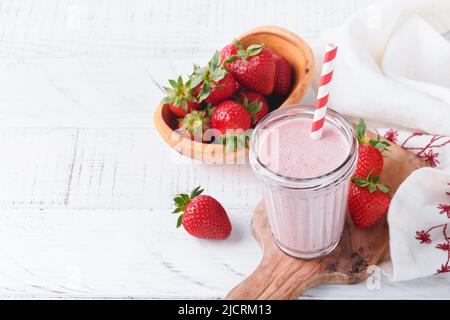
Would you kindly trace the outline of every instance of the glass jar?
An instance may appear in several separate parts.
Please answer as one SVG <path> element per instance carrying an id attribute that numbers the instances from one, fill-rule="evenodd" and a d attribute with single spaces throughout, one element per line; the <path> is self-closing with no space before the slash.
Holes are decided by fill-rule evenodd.
<path id="1" fill-rule="evenodd" d="M 351 177 L 356 167 L 358 144 L 352 125 L 341 115 L 328 107 L 324 126 L 333 126 L 344 138 L 348 145 L 348 154 L 342 155 L 345 160 L 333 170 L 316 177 L 300 178 L 283 175 L 273 170 L 263 163 L 258 154 L 263 136 L 273 128 L 293 119 L 312 119 L 314 114 L 314 107 L 308 106 L 295 105 L 276 110 L 268 115 L 259 122 L 252 135 L 250 149 L 250 161 L 252 168 L 262 183 L 263 196 L 271 229 L 277 244 L 281 250 L 294 257 L 309 259 L 328 254 L 337 246 L 343 230 L 347 209 L 347 197 Z M 333 153 L 328 156 L 333 157 Z"/>

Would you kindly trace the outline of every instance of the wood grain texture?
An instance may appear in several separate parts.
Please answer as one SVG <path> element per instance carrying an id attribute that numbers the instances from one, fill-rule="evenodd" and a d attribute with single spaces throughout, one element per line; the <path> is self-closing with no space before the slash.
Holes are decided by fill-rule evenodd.
<path id="1" fill-rule="evenodd" d="M 250 216 L 258 201 L 259 188 L 248 166 L 204 166 L 173 151 L 163 142 L 153 127 L 152 115 L 161 98 L 161 87 L 170 78 L 190 73 L 193 62 L 204 64 L 214 51 L 244 32 L 258 25 L 279 25 L 298 34 L 312 44 L 321 31 L 341 25 L 349 15 L 377 0 L 297 0 L 159 1 L 137 0 L 0 0 L 0 222 L 0 298 L 144 298 L 214 298 L 221 298 L 256 268 L 260 258 L 260 251 L 250 232 Z M 235 232 L 231 242 L 203 242 L 191 238 L 181 230 L 175 230 L 170 214 L 172 194 L 187 190 L 200 183 L 224 204 L 232 220 Z M 305 292 L 301 299 L 419 299 L 450 298 L 450 277 L 442 275 L 405 282 L 391 282 L 381 268 L 365 282 L 353 285 L 317 286 Z M 308 93 L 304 103 L 314 103 L 314 93 Z"/>
<path id="2" fill-rule="evenodd" d="M 308 289 L 318 285 L 329 284 L 353 284 L 366 279 L 370 274 L 366 272 L 368 266 L 377 264 L 387 252 L 388 246 L 388 230 L 386 220 L 380 221 L 368 231 L 361 231 L 353 226 L 351 219 L 347 219 L 340 242 L 334 251 L 327 257 L 310 260 L 297 259 L 282 252 L 274 242 L 268 221 L 265 207 L 262 201 L 254 211 L 252 219 L 252 227 L 253 233 L 263 252 L 263 257 L 259 266 L 246 280 L 231 291 L 226 298 L 231 299 L 295 299 Z"/>
<path id="3" fill-rule="evenodd" d="M 273 238 L 268 221 L 265 207 L 262 201 L 255 209 L 252 219 L 252 231 L 262 250 L 263 256 L 258 268 L 243 282 L 233 289 L 228 295 L 227 299 L 295 299 L 305 291 L 315 286 L 327 284 L 354 284 L 364 280 L 370 275 L 367 271 L 368 267 L 379 263 L 388 250 L 389 238 L 387 220 L 383 218 L 368 230 L 361 230 L 355 227 L 348 216 L 341 239 L 335 250 L 330 254 L 324 257 L 311 260 L 296 259 L 286 254 L 279 249 Z M 400 184 L 410 173 L 419 168 L 426 166 L 426 163 L 400 147 L 392 144 L 389 152 L 386 156 L 380 182 L 389 186 L 394 194 Z M 372 133 L 367 134 L 371 137 L 376 136 Z"/>

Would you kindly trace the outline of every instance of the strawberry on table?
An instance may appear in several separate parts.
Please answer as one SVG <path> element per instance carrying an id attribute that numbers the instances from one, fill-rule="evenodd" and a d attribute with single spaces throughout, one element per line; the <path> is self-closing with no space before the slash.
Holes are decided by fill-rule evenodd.
<path id="1" fill-rule="evenodd" d="M 288 94 L 291 86 L 292 69 L 288 61 L 283 57 L 277 54 L 273 53 L 272 55 L 276 65 L 275 80 L 274 88 L 273 92 L 281 96 L 284 96 Z"/>
<path id="2" fill-rule="evenodd" d="M 379 137 L 376 139 L 370 139 L 368 142 L 365 137 L 366 126 L 364 120 L 360 118 L 357 128 L 357 138 L 359 143 L 358 152 L 358 160 L 357 167 L 355 171 L 354 176 L 361 178 L 367 177 L 371 172 L 374 177 L 380 175 L 383 167 L 384 163 L 382 152 L 387 149 L 387 147 L 391 145 L 385 141 L 381 141 Z"/>
<path id="3" fill-rule="evenodd" d="M 178 124 L 180 134 L 188 138 L 198 141 L 203 141 L 207 142 L 207 139 L 205 139 L 204 134 L 205 131 L 210 128 L 210 121 L 209 117 L 205 111 L 199 111 L 193 110 L 182 118 L 178 119 L 179 125 Z"/>
<path id="4" fill-rule="evenodd" d="M 177 80 L 169 80 L 170 87 L 164 87 L 165 92 L 166 90 L 167 95 L 162 101 L 163 104 L 168 104 L 170 110 L 174 113 L 176 117 L 182 117 L 193 110 L 198 110 L 202 107 L 197 101 L 194 95 L 191 85 L 191 79 L 184 83 L 182 78 L 180 75 Z"/>
<path id="5" fill-rule="evenodd" d="M 194 87 L 199 102 L 205 101 L 212 104 L 217 104 L 235 94 L 237 85 L 233 75 L 224 68 L 221 64 L 219 52 L 217 50 L 216 52 L 206 67 L 201 68 L 196 65 L 191 79 L 193 88 Z"/>
<path id="6" fill-rule="evenodd" d="M 204 191 L 199 186 L 193 190 L 190 194 L 179 194 L 173 199 L 176 207 L 173 213 L 182 213 L 179 217 L 177 223 L 177 228 L 183 225 L 186 231 L 195 237 L 206 239 L 221 240 L 228 238 L 231 233 L 232 227 L 228 216 L 224 208 L 217 200 L 210 196 L 200 194 Z"/>
<path id="7" fill-rule="evenodd" d="M 265 95 L 271 94 L 273 90 L 275 81 L 275 62 L 270 51 L 262 45 L 256 44 L 251 45 L 244 49 L 242 45 L 236 40 L 234 44 L 228 45 L 221 50 L 221 55 L 222 61 L 225 66 L 233 75 L 238 82 L 245 87 L 253 90 Z"/>
<path id="8" fill-rule="evenodd" d="M 354 223 L 358 228 L 366 229 L 374 224 L 387 213 L 390 203 L 389 188 L 383 184 L 378 184 L 379 176 L 372 176 L 369 174 L 366 178 L 352 177 L 348 199 L 348 206 L 350 215 Z"/>
<path id="9" fill-rule="evenodd" d="M 250 114 L 251 118 L 252 126 L 255 126 L 264 116 L 268 114 L 269 110 L 269 107 L 265 98 L 260 94 L 256 92 L 250 91 L 243 91 L 239 94 L 238 99 L 241 103 L 247 110 Z"/>

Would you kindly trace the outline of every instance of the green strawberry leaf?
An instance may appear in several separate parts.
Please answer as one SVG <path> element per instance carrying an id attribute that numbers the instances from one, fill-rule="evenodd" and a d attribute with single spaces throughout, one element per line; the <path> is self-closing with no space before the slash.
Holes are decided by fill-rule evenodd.
<path id="1" fill-rule="evenodd" d="M 370 183 L 366 180 L 368 179 L 365 179 L 354 176 L 353 178 L 352 176 L 352 182 L 354 182 L 357 186 L 361 187 L 365 187 Z"/>
<path id="2" fill-rule="evenodd" d="M 192 199 L 197 196 L 201 194 L 204 190 L 205 189 L 201 189 L 201 186 L 199 186 L 197 187 L 191 191 L 190 198 Z"/>
<path id="3" fill-rule="evenodd" d="M 177 107 L 181 105 L 181 98 L 179 97 L 175 97 L 174 100 L 173 105 Z"/>
<path id="4" fill-rule="evenodd" d="M 180 194 L 179 196 L 181 197 L 184 202 L 189 202 L 190 198 L 189 199 L 189 195 L 185 194 Z"/>
<path id="5" fill-rule="evenodd" d="M 194 75 L 194 76 L 190 78 L 190 80 L 185 84 L 187 85 L 189 89 L 193 89 L 197 87 L 203 81 L 202 77 L 198 75 Z"/>
<path id="6" fill-rule="evenodd" d="M 213 56 L 212 59 L 211 59 L 209 64 L 212 69 L 214 69 L 220 65 L 220 55 L 219 51 L 216 51 Z"/>
<path id="7" fill-rule="evenodd" d="M 231 63 L 237 60 L 238 58 L 239 60 L 239 56 L 235 55 L 233 55 L 224 60 L 223 64 L 227 63 Z"/>
<path id="8" fill-rule="evenodd" d="M 385 193 L 389 193 L 390 191 L 389 187 L 386 186 L 381 184 L 378 184 L 377 186 L 378 190 L 379 190 Z"/>
<path id="9" fill-rule="evenodd" d="M 262 109 L 263 105 L 262 103 L 255 100 L 249 104 L 248 103 L 247 109 L 250 114 L 250 115 L 254 115 L 260 111 Z"/>
<path id="10" fill-rule="evenodd" d="M 166 104 L 171 102 L 172 100 L 173 102 L 173 97 L 168 96 L 168 97 L 163 98 L 161 102 L 162 104 Z"/>
<path id="11" fill-rule="evenodd" d="M 357 138 L 360 145 L 363 145 L 365 142 L 365 135 L 366 127 L 365 123 L 363 119 L 360 119 L 358 124 L 357 127 Z"/>
<path id="12" fill-rule="evenodd" d="M 179 196 L 178 196 L 173 199 L 176 205 L 182 205 L 183 203 L 183 201 L 181 197 Z"/>
<path id="13" fill-rule="evenodd" d="M 164 91 L 169 95 L 171 95 L 175 93 L 175 92 L 176 91 L 171 88 L 167 87 L 163 87 Z"/>
<path id="14" fill-rule="evenodd" d="M 186 112 L 188 111 L 188 107 L 187 103 L 185 99 L 182 99 L 181 104 L 184 111 Z"/>
<path id="15" fill-rule="evenodd" d="M 210 95 L 211 91 L 211 87 L 208 82 L 204 82 L 202 87 L 198 96 L 198 101 L 201 102 L 207 98 Z"/>
<path id="16" fill-rule="evenodd" d="M 233 43 L 234 43 L 234 44 L 238 49 L 242 49 L 243 47 L 242 43 L 240 41 L 236 39 L 235 39 Z"/>
<path id="17" fill-rule="evenodd" d="M 178 88 L 184 87 L 183 86 L 183 81 L 181 76 L 179 76 L 177 80 L 177 84 Z"/>
<path id="18" fill-rule="evenodd" d="M 184 214 L 182 214 L 178 217 L 176 227 L 178 228 L 182 225 L 182 221 L 184 216 Z"/>
<path id="19" fill-rule="evenodd" d="M 216 82 L 217 82 L 221 80 L 225 77 L 226 73 L 226 70 L 221 68 L 218 68 L 213 71 L 210 76 L 210 79 Z"/>
<path id="20" fill-rule="evenodd" d="M 388 149 L 386 148 L 390 146 L 390 144 L 388 142 L 379 140 L 380 139 L 370 139 L 369 142 L 370 145 L 374 147 L 381 152 Z"/>
<path id="21" fill-rule="evenodd" d="M 183 211 L 183 208 L 181 207 L 176 207 L 172 212 L 172 214 L 178 213 Z"/>
<path id="22" fill-rule="evenodd" d="M 263 48 L 263 46 L 259 44 L 253 44 L 247 47 L 247 51 L 251 51 L 258 50 Z"/>
<path id="23" fill-rule="evenodd" d="M 247 134 L 242 134 L 236 135 L 230 134 L 228 135 L 222 135 L 219 139 L 219 143 L 221 143 L 225 145 L 225 151 L 226 153 L 240 150 L 242 148 L 248 148 L 249 135 Z"/>
<path id="24" fill-rule="evenodd" d="M 207 103 L 205 110 L 207 115 L 210 117 L 213 113 L 215 109 L 215 107 L 213 107 L 211 103 Z"/>
<path id="25" fill-rule="evenodd" d="M 376 183 L 380 180 L 380 176 L 376 176 L 372 177 L 371 175 L 373 170 L 372 170 L 366 179 L 360 178 L 353 176 L 351 180 L 355 185 L 361 188 L 368 188 L 369 192 L 372 193 L 376 191 L 377 190 L 379 190 L 385 193 L 390 193 L 390 188 L 385 185 Z"/>
<path id="26" fill-rule="evenodd" d="M 176 90 L 178 87 L 177 82 L 174 80 L 170 79 L 169 81 L 168 79 L 170 86 L 171 84 L 172 88 Z"/>
<path id="27" fill-rule="evenodd" d="M 246 56 L 251 57 L 256 56 L 260 54 L 264 47 L 260 45 L 252 45 L 247 48 Z"/>

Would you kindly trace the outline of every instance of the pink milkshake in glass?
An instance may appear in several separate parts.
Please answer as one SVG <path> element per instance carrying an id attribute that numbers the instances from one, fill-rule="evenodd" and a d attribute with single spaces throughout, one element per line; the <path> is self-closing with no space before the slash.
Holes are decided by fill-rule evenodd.
<path id="1" fill-rule="evenodd" d="M 303 106 L 292 106 L 274 111 L 259 122 L 253 133 L 251 141 L 250 160 L 253 169 L 262 182 L 263 195 L 272 232 L 279 247 L 285 252 L 295 257 L 309 259 L 328 254 L 335 248 L 339 241 L 343 229 L 347 208 L 347 195 L 351 176 L 354 172 L 357 160 L 357 141 L 351 124 L 342 116 L 331 109 L 328 109 L 321 140 L 313 141 L 309 136 L 315 107 Z"/>

